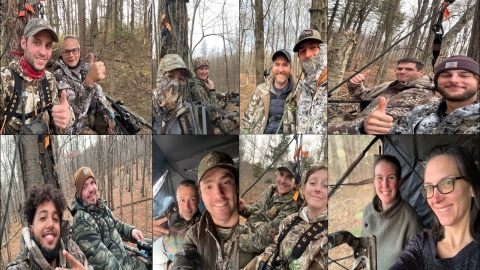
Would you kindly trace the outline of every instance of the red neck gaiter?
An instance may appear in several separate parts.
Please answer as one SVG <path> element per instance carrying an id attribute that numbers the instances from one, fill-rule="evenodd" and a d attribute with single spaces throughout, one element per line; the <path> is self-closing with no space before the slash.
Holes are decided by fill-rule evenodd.
<path id="1" fill-rule="evenodd" d="M 45 70 L 37 71 L 32 67 L 30 65 L 26 60 L 25 57 L 22 57 L 19 62 L 22 70 L 25 74 L 27 76 L 32 79 L 38 79 L 42 78 L 45 72 Z"/>

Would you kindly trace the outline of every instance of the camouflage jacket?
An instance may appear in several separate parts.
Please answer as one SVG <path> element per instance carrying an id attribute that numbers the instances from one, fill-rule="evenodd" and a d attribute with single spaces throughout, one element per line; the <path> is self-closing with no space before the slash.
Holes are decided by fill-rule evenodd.
<path id="1" fill-rule="evenodd" d="M 222 94 L 215 92 L 217 91 L 211 91 L 214 93 L 210 93 L 210 89 L 206 88 L 205 82 L 197 77 L 193 77 L 191 80 L 190 85 L 191 85 L 190 92 L 194 101 L 202 101 L 207 105 L 217 106 L 217 97 Z"/>
<path id="2" fill-rule="evenodd" d="M 54 71 L 54 75 L 57 83 L 57 87 L 59 95 L 63 90 L 67 91 L 67 99 L 75 114 L 76 121 L 69 133 L 78 134 L 84 122 L 85 117 L 96 112 L 92 111 L 89 112 L 89 107 L 96 104 L 94 109 L 103 115 L 103 118 L 106 124 L 108 119 L 112 117 L 114 113 L 110 107 L 101 87 L 98 83 L 95 83 L 93 88 L 88 87 L 85 81 L 86 74 L 88 73 L 88 65 L 81 60 L 76 68 L 70 69 L 60 57 L 53 63 Z"/>
<path id="3" fill-rule="evenodd" d="M 263 134 L 267 125 L 270 105 L 270 92 L 273 91 L 273 76 L 270 76 L 265 83 L 258 85 L 244 112 L 244 117 L 241 119 L 240 134 Z M 292 90 L 286 99 L 283 114 L 283 134 L 293 134 L 296 132 L 295 119 L 295 105 L 294 90 Z M 292 83 L 293 79 L 290 79 L 290 83 Z"/>
<path id="4" fill-rule="evenodd" d="M 33 246 L 34 242 L 30 237 L 30 228 L 25 227 L 20 238 L 20 252 L 14 260 L 8 264 L 5 270 L 32 270 L 30 269 L 39 270 L 53 270 L 54 268 L 49 265 L 43 256 L 39 256 L 38 247 Z M 57 267 L 71 268 L 70 264 L 63 255 L 61 251 L 65 249 L 78 261 L 84 265 L 89 270 L 93 270 L 92 265 L 88 264 L 86 257 L 75 242 L 70 238 L 70 221 L 64 219 L 61 224 L 61 237 L 60 235 L 61 247 L 57 260 Z M 27 247 L 27 243 L 31 243 Z M 32 250 L 37 248 L 37 251 Z M 67 242 L 67 245 L 63 244 Z"/>
<path id="5" fill-rule="evenodd" d="M 297 203 L 293 198 L 296 191 L 295 188 L 288 193 L 283 195 L 279 194 L 275 184 L 269 187 L 256 201 L 253 205 L 246 205 L 240 215 L 247 218 L 246 225 L 249 229 L 246 233 L 240 233 L 240 250 L 243 252 L 250 253 L 261 252 L 273 242 L 275 236 L 279 233 L 278 228 L 280 223 L 290 214 L 297 212 Z"/>
<path id="6" fill-rule="evenodd" d="M 85 204 L 75 194 L 72 201 L 72 213 L 74 213 L 74 219 L 72 227 L 72 237 L 87 257 L 88 261 L 96 270 L 101 269 L 114 269 L 131 270 L 146 269 L 146 266 L 138 259 L 130 256 L 125 249 L 122 240 L 122 236 L 128 240 L 136 242 L 132 237 L 132 231 L 134 227 L 116 219 L 110 209 L 107 208 L 104 200 L 97 200 L 97 205 Z"/>
<path id="7" fill-rule="evenodd" d="M 445 116 L 442 116 L 447 107 L 445 99 L 441 99 L 429 105 L 421 106 L 417 107 L 398 120 L 394 122 L 394 125 L 390 131 L 390 134 L 480 134 L 480 94 L 477 93 L 477 98 L 475 102 L 462 108 L 457 109 Z"/>
<path id="8" fill-rule="evenodd" d="M 274 254 L 277 248 L 278 234 L 275 238 L 274 243 L 267 247 L 263 253 L 264 254 L 259 255 L 244 268 L 246 270 L 257 270 L 258 266 L 261 261 L 265 262 L 274 269 L 291 270 L 316 270 L 327 269 L 327 257 L 328 251 L 327 247 L 328 239 L 328 229 L 324 229 L 319 234 L 315 235 L 305 250 L 299 258 L 291 261 L 287 266 L 273 267 Z M 280 243 L 278 256 L 275 260 L 287 260 L 293 250 L 293 248 L 304 232 L 305 232 L 316 222 L 328 220 L 327 210 L 312 220 L 308 219 L 306 212 L 308 207 L 304 207 L 297 213 L 290 215 L 284 219 L 280 225 L 279 231 L 282 232 L 284 228 L 298 216 L 302 219 L 294 225 L 288 232 L 282 242 Z"/>
<path id="9" fill-rule="evenodd" d="M 327 134 L 327 92 L 328 83 L 326 71 L 327 65 L 327 47 L 321 45 L 321 51 L 314 57 L 308 60 L 300 60 L 303 72 L 305 76 L 303 80 L 299 81 L 297 90 L 299 94 L 297 113 L 297 133 L 304 134 Z"/>
<path id="10" fill-rule="evenodd" d="M 239 229 L 236 225 L 233 234 L 230 238 L 225 241 L 221 241 L 209 212 L 205 211 L 198 223 L 197 223 L 188 230 L 185 240 L 182 246 L 175 256 L 172 264 L 170 270 L 185 270 L 189 269 L 198 270 L 233 270 L 239 268 L 238 235 Z"/>
<path id="11" fill-rule="evenodd" d="M 178 207 L 178 203 L 176 201 L 169 205 L 169 206 L 163 215 L 168 218 L 169 234 L 163 236 L 163 243 L 165 248 L 166 254 L 171 261 L 173 261 L 174 256 L 179 248 L 183 243 L 188 230 L 188 229 L 199 221 L 201 217 L 201 214 L 199 210 L 195 213 L 191 220 L 188 221 L 182 218 L 180 215 Z"/>
<path id="12" fill-rule="evenodd" d="M 401 82 L 396 81 L 384 83 L 367 89 L 361 84 L 357 85 L 348 83 L 349 93 L 355 98 L 369 100 L 374 99 L 364 110 L 357 115 L 357 119 L 352 121 L 339 124 L 329 125 L 328 130 L 329 134 L 360 134 L 363 127 L 363 122 L 371 113 L 377 109 L 378 105 L 378 101 L 381 96 L 387 98 L 386 114 L 392 116 L 394 121 L 400 118 L 405 114 L 418 106 L 428 104 L 430 104 L 439 99 L 435 96 L 433 78 L 425 75 L 413 81 Z"/>
<path id="13" fill-rule="evenodd" d="M 3 122 L 6 107 L 13 96 L 15 83 L 14 76 L 11 71 L 12 70 L 18 73 L 25 83 L 24 91 L 26 95 L 25 108 L 25 114 L 29 114 L 36 110 L 39 111 L 44 106 L 40 106 L 40 96 L 42 87 L 41 84 L 44 78 L 36 80 L 30 78 L 25 75 L 21 68 L 18 60 L 15 60 L 10 63 L 8 68 L 0 68 L 0 117 Z M 15 115 L 5 125 L 4 134 L 18 134 L 22 125 L 22 104 L 19 104 Z M 45 71 L 45 76 L 48 81 L 49 85 L 48 89 L 51 102 L 54 105 L 60 104 L 55 79 L 51 72 Z M 71 106 L 70 109 L 72 116 L 71 122 L 67 125 L 66 129 L 55 128 L 55 133 L 59 134 L 63 134 L 74 124 L 75 118 Z M 51 110 L 44 113 L 43 118 L 51 130 L 54 125 L 53 118 L 50 117 Z M 34 118 L 25 118 L 25 124 L 30 124 Z M 42 93 L 42 99 L 45 105 L 47 101 L 45 101 Z"/>

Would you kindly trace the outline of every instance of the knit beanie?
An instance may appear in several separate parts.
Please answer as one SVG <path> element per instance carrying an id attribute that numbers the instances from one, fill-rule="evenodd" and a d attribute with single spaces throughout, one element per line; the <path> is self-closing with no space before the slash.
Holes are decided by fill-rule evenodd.
<path id="1" fill-rule="evenodd" d="M 85 181 L 89 178 L 93 178 L 96 184 L 96 180 L 94 175 L 92 171 L 89 167 L 82 167 L 75 173 L 74 178 L 76 189 L 77 197 L 78 195 L 80 199 L 81 198 L 83 186 Z"/>
<path id="2" fill-rule="evenodd" d="M 434 82 L 436 86 L 437 80 L 439 75 L 443 72 L 447 70 L 464 70 L 470 72 L 476 76 L 480 77 L 480 68 L 479 64 L 469 57 L 460 55 L 456 55 L 458 56 L 453 56 L 448 58 L 438 65 L 437 66 L 434 71 Z"/>

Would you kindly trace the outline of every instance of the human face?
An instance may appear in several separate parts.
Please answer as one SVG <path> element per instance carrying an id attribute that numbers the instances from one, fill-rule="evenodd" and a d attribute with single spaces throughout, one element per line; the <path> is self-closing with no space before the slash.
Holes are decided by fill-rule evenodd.
<path id="1" fill-rule="evenodd" d="M 454 181 L 454 190 L 450 193 L 446 194 L 442 194 L 435 188 L 433 196 L 427 200 L 428 204 L 439 220 L 440 224 L 446 227 L 451 227 L 463 230 L 467 230 L 470 217 L 471 199 L 473 196 L 473 190 L 470 184 L 462 179 Z M 461 175 L 454 160 L 450 157 L 446 155 L 440 155 L 431 159 L 427 164 L 425 169 L 424 186 L 431 185 L 435 185 L 439 182 L 447 178 L 457 177 Z"/>
<path id="2" fill-rule="evenodd" d="M 196 74 L 200 80 L 206 81 L 209 77 L 209 68 L 208 66 L 204 66 L 202 67 L 201 67 L 196 70 Z"/>
<path id="3" fill-rule="evenodd" d="M 308 210 L 309 215 L 316 216 L 320 215 L 325 209 L 327 205 L 328 199 L 328 174 L 327 170 L 321 170 L 317 171 L 310 176 L 305 184 L 303 191 L 307 204 Z"/>
<path id="4" fill-rule="evenodd" d="M 78 63 L 80 59 L 80 51 L 78 43 L 75 39 L 71 38 L 68 38 L 63 42 L 62 47 L 62 59 L 68 67 L 75 67 Z M 76 54 L 74 54 L 72 50 L 77 50 Z M 64 52 L 67 51 L 68 55 Z"/>
<path id="5" fill-rule="evenodd" d="M 284 168 L 279 168 L 278 171 L 276 182 L 277 188 L 280 195 L 282 195 L 286 194 L 292 190 L 295 186 L 294 176 L 291 172 Z"/>
<path id="6" fill-rule="evenodd" d="M 180 185 L 177 190 L 177 197 L 180 216 L 184 219 L 188 221 L 192 219 L 193 216 L 196 212 L 198 208 L 198 195 L 193 187 Z"/>
<path id="7" fill-rule="evenodd" d="M 22 37 L 21 42 L 21 46 L 24 51 L 24 57 L 31 67 L 38 71 L 44 70 L 47 63 L 51 56 L 52 52 L 53 40 L 51 35 L 47 30 L 43 30 L 33 36 L 28 37 L 28 41 L 25 37 Z"/>
<path id="8" fill-rule="evenodd" d="M 178 69 L 175 69 L 171 71 L 167 71 L 164 76 L 172 80 L 183 81 L 181 82 L 185 81 L 185 77 L 182 72 Z"/>
<path id="9" fill-rule="evenodd" d="M 411 81 L 417 79 L 423 75 L 425 71 L 423 69 L 418 71 L 415 63 L 399 63 L 396 69 L 396 76 L 398 81 L 400 82 L 404 82 Z"/>
<path id="10" fill-rule="evenodd" d="M 92 178 L 88 178 L 85 182 L 83 186 L 82 193 L 81 198 L 82 196 L 82 200 L 89 204 L 96 204 L 97 200 L 96 193 L 97 195 L 97 186 L 95 180 Z"/>
<path id="11" fill-rule="evenodd" d="M 381 199 L 383 211 L 387 209 L 393 204 L 398 191 L 398 185 L 399 179 L 397 179 L 396 172 L 394 164 L 389 162 L 383 161 L 376 165 L 375 170 L 374 183 L 376 195 Z"/>
<path id="12" fill-rule="evenodd" d="M 292 68 L 289 61 L 288 60 L 285 56 L 281 55 L 278 55 L 273 62 L 272 72 L 273 70 L 275 84 L 278 84 L 277 87 L 282 87 L 286 85 Z"/>
<path id="13" fill-rule="evenodd" d="M 60 213 L 58 213 L 54 204 L 52 201 L 45 201 L 40 204 L 37 207 L 32 225 L 30 225 L 30 231 L 33 238 L 41 248 L 43 253 L 50 253 L 55 250 L 59 243 L 60 237 Z M 56 254 L 52 254 L 56 259 Z M 46 260 L 49 256 L 46 256 Z"/>
<path id="14" fill-rule="evenodd" d="M 440 73 L 437 79 L 437 90 L 447 101 L 465 102 L 468 104 L 473 103 L 476 99 L 476 94 L 479 89 L 479 79 L 475 77 L 473 73 L 463 70 L 447 70 L 441 73 Z"/>
<path id="15" fill-rule="evenodd" d="M 236 225 L 239 217 L 238 210 L 238 199 L 237 188 L 234 175 L 231 170 L 219 167 L 215 167 L 205 173 L 200 182 L 200 188 L 202 199 L 208 211 L 211 215 L 214 222 L 217 226 L 228 228 Z"/>
<path id="16" fill-rule="evenodd" d="M 298 55 L 301 61 L 306 60 L 307 60 L 312 58 L 316 56 L 320 51 L 319 43 L 314 41 L 307 41 L 300 45 L 298 52 Z"/>

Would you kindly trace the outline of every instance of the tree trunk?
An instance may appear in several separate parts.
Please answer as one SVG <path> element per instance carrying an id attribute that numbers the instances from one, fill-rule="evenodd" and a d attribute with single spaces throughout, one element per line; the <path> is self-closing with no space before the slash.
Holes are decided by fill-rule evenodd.
<path id="1" fill-rule="evenodd" d="M 472 58 L 478 63 L 480 63 L 480 31 L 477 30 L 480 29 L 480 5 L 479 1 L 476 1 L 476 3 L 473 8 L 475 11 L 472 28 L 472 34 L 470 38 L 469 48 L 467 53 L 467 57 L 468 56 Z"/>
<path id="2" fill-rule="evenodd" d="M 98 19 L 97 12 L 98 4 L 98 0 L 91 0 L 91 4 L 92 6 L 90 14 L 91 23 L 90 28 L 90 51 L 95 55 L 99 54 L 98 53 L 98 44 L 97 40 L 98 32 Z"/>
<path id="3" fill-rule="evenodd" d="M 327 42 L 326 37 L 327 39 L 327 1 L 325 0 L 312 0 L 310 12 L 310 28 L 319 31 L 321 37 L 324 42 Z"/>
<path id="4" fill-rule="evenodd" d="M 255 72 L 256 78 L 256 86 L 264 82 L 264 78 L 263 76 L 265 56 L 264 41 L 264 25 L 263 21 L 264 17 L 263 12 L 263 1 L 259 0 L 255 0 L 255 4 L 254 8 L 255 12 L 255 52 L 256 60 L 255 64 L 256 68 Z"/>
<path id="5" fill-rule="evenodd" d="M 348 59 L 349 59 L 354 42 L 355 35 L 352 30 L 348 30 L 343 33 L 337 33 L 333 34 L 332 45 L 328 51 L 329 85 L 332 88 L 342 81 L 344 76 L 345 71 Z"/>
<path id="6" fill-rule="evenodd" d="M 336 0 L 335 3 L 330 19 L 328 23 L 327 31 L 328 35 L 328 44 L 330 44 L 330 41 L 333 35 L 333 25 L 335 20 L 339 5 L 339 0 Z"/>
<path id="7" fill-rule="evenodd" d="M 421 33 L 420 29 L 415 32 L 414 33 L 408 46 L 409 48 L 408 47 L 407 57 L 411 58 L 415 57 L 415 53 L 417 50 L 418 39 L 419 39 Z M 417 27 L 422 23 L 425 18 L 426 10 L 427 12 L 428 4 L 429 0 L 423 0 L 422 6 L 419 14 L 416 16 L 415 21 L 412 27 L 412 29 L 416 28 Z"/>
<path id="8" fill-rule="evenodd" d="M 188 48 L 188 31 L 187 16 L 188 18 L 187 10 L 186 1 L 180 0 L 160 0 L 159 5 L 160 12 L 159 13 L 160 19 L 163 14 L 166 14 L 167 21 L 171 24 L 172 30 L 168 35 L 166 41 L 160 44 L 160 52 L 161 50 L 160 58 L 162 58 L 167 54 L 179 54 L 188 66 L 189 59 Z"/>

